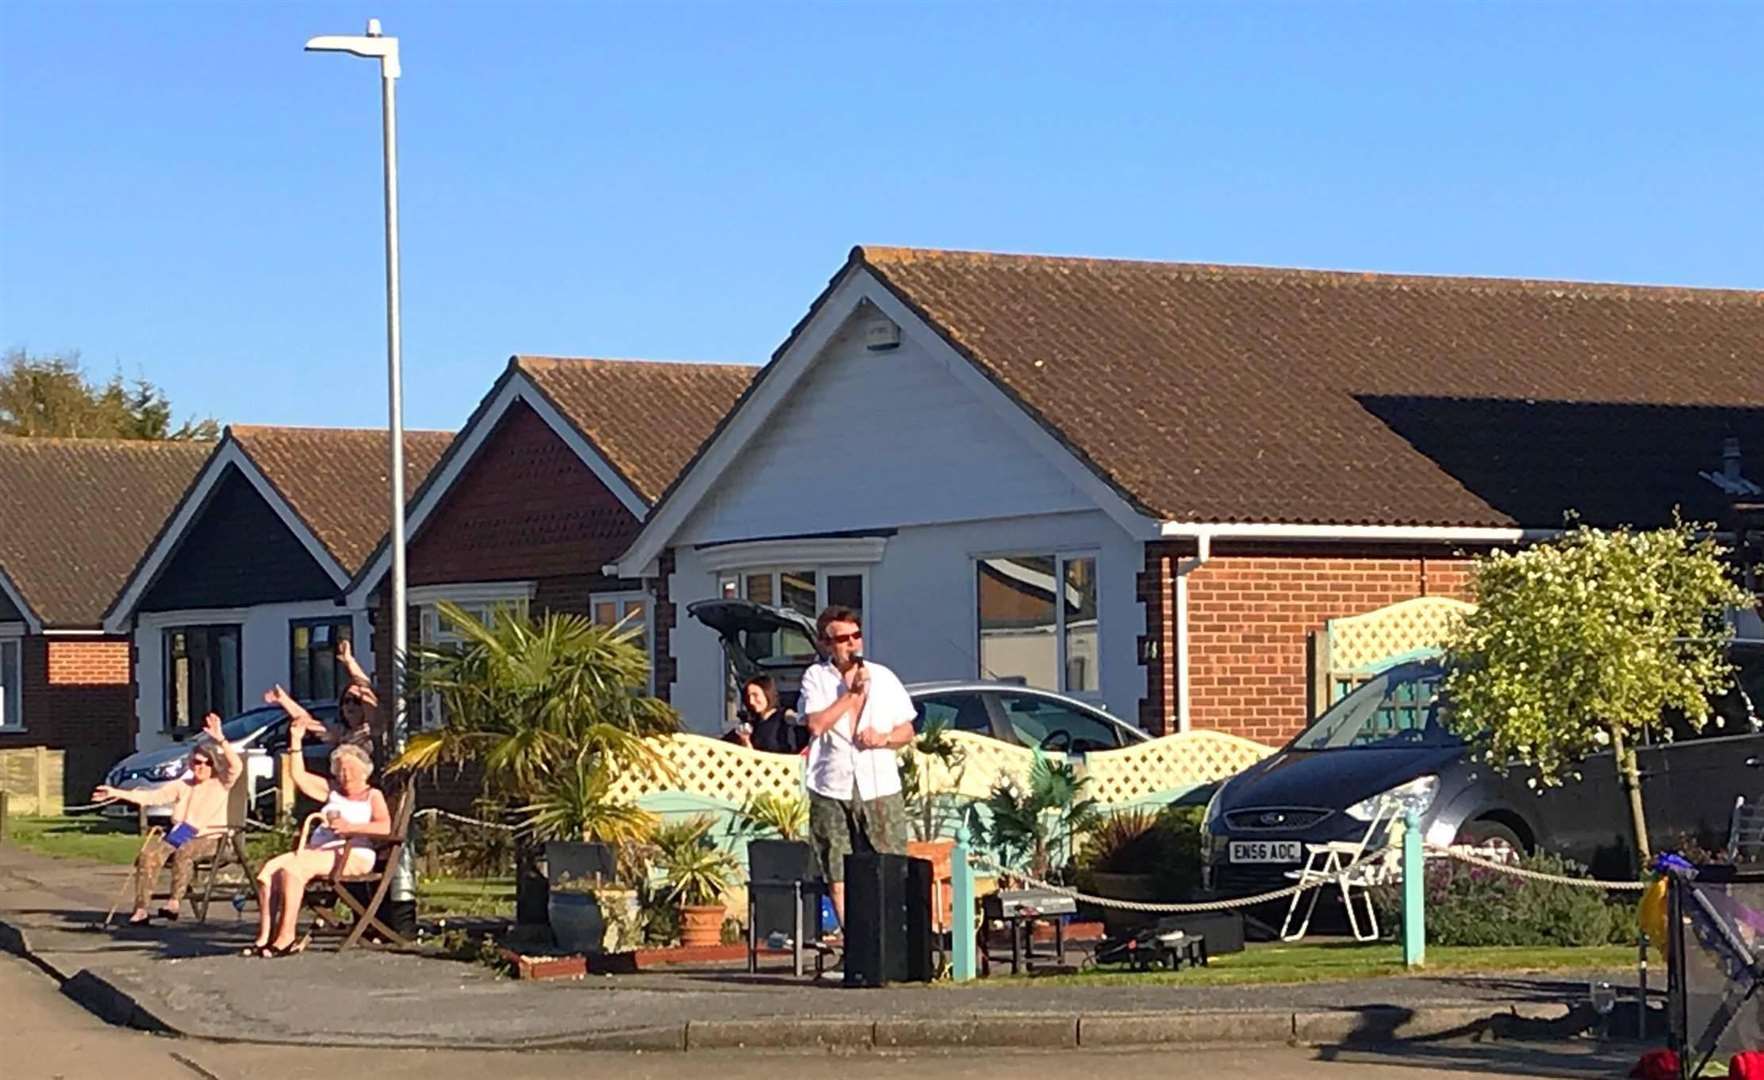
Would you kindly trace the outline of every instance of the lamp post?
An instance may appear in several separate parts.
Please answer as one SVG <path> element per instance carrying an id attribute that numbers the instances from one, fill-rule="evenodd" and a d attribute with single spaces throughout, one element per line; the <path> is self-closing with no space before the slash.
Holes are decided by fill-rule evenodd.
<path id="1" fill-rule="evenodd" d="M 369 18 L 365 35 L 328 35 L 309 38 L 304 49 L 309 52 L 339 52 L 380 61 L 382 100 L 387 310 L 387 360 L 389 428 L 389 476 L 391 496 L 390 556 L 393 681 L 390 694 L 393 712 L 390 734 L 391 751 L 394 756 L 405 748 L 406 714 L 402 683 L 408 636 L 406 600 L 404 461 L 402 403 L 395 82 L 401 74 L 398 38 L 383 36 L 379 20 Z M 390 899 L 402 902 L 414 901 L 414 872 L 408 846 L 395 872 Z"/>

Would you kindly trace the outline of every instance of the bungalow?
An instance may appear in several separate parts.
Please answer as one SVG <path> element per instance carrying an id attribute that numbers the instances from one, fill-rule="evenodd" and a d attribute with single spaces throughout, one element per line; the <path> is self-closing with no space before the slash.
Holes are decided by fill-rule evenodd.
<path id="1" fill-rule="evenodd" d="M 407 591 L 411 640 L 435 645 L 457 640 L 436 606 L 448 599 L 481 616 L 504 604 L 536 614 L 548 611 L 575 612 L 609 624 L 631 615 L 644 627 L 644 643 L 657 642 L 658 682 L 665 687 L 673 678 L 667 643 L 672 631 L 672 609 L 654 610 L 641 581 L 620 579 L 601 572 L 634 538 L 651 505 L 745 388 L 758 368 L 746 365 L 515 356 L 411 501 L 407 519 Z M 389 551 L 383 539 L 346 588 L 347 607 L 379 611 L 377 625 L 389 626 Z M 373 644 L 381 667 L 391 665 L 391 636 L 380 633 Z M 422 718 L 434 722 L 432 702 Z"/>
<path id="2" fill-rule="evenodd" d="M 109 766 L 131 748 L 134 726 L 129 639 L 102 629 L 103 612 L 210 452 L 208 443 L 0 437 L 0 626 L 0 749 L 41 746 L 64 751 L 62 796 L 68 804 L 83 802 Z"/>
<path id="3" fill-rule="evenodd" d="M 304 701 L 334 697 L 340 684 L 334 649 L 338 640 L 367 641 L 369 612 L 340 602 L 344 587 L 385 533 L 389 514 L 388 443 L 385 430 L 229 426 L 176 504 L 155 523 L 158 533 L 135 549 L 125 579 L 103 618 L 104 632 L 135 642 L 137 750 L 159 746 L 196 727 L 210 710 L 227 717 L 257 702 L 262 690 L 278 682 Z M 453 438 L 447 432 L 413 431 L 405 434 L 405 483 L 412 488 L 426 477 Z"/>
<path id="4" fill-rule="evenodd" d="M 1374 610 L 1437 613 L 1464 595 L 1469 554 L 1550 534 L 1571 514 L 1593 524 L 1659 525 L 1679 509 L 1690 519 L 1731 521 L 1736 490 L 1751 490 L 1739 453 L 1764 454 L 1764 294 L 1740 291 L 1366 274 L 859 247 L 667 491 L 608 576 L 649 581 L 664 606 L 737 595 L 812 611 L 835 599 L 864 610 L 868 650 L 908 680 L 1011 677 L 1094 701 L 1156 733 L 1211 727 L 1272 743 L 1291 734 L 1338 689 L 1329 635 Z M 680 626 L 667 644 L 676 682 L 662 687 L 694 728 L 714 732 L 723 719 L 722 655 L 708 629 Z M 1425 619 L 1357 641 L 1358 663 L 1374 663 L 1417 645 Z"/>

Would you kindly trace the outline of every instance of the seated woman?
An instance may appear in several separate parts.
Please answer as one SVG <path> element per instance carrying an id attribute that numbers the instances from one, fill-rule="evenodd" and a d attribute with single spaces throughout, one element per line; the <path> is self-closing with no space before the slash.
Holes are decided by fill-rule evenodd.
<path id="1" fill-rule="evenodd" d="M 321 802 L 325 824 L 314 829 L 300 848 L 269 860 L 258 875 L 259 927 L 254 945 L 244 951 L 246 955 L 285 956 L 295 951 L 299 915 L 307 885 L 313 878 L 330 875 L 341 857 L 346 876 L 370 872 L 375 862 L 374 838 L 387 836 L 391 830 L 390 812 L 382 793 L 368 784 L 375 766 L 367 751 L 351 743 L 338 746 L 330 755 L 331 781 L 305 771 L 301 746 L 307 733 L 323 727 L 278 686 L 265 697 L 283 706 L 291 716 L 288 764 L 295 787 L 309 798 Z"/>
<path id="2" fill-rule="evenodd" d="M 780 707 L 776 684 L 771 676 L 762 675 L 747 679 L 742 688 L 744 707 L 739 724 L 724 739 L 763 752 L 792 754 L 801 752 L 807 745 L 810 737 L 807 728 L 801 725 L 794 712 Z"/>
<path id="3" fill-rule="evenodd" d="M 226 829 L 230 789 L 242 774 L 241 761 L 224 736 L 219 716 L 210 712 L 204 720 L 204 738 L 192 749 L 187 776 L 153 788 L 126 790 L 100 784 L 93 793 L 97 800 L 119 800 L 143 806 L 173 803 L 172 826 L 167 832 L 146 842 L 135 859 L 135 907 L 128 924 L 141 925 L 150 921 L 149 904 L 158 874 L 169 857 L 172 867 L 170 896 L 158 913 L 163 919 L 176 920 L 197 859 L 213 856 Z"/>

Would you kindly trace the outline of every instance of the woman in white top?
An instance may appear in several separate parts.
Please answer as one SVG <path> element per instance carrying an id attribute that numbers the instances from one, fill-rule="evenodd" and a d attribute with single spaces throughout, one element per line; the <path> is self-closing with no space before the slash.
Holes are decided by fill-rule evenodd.
<path id="1" fill-rule="evenodd" d="M 373 838 L 390 834 L 390 813 L 382 792 L 368 784 L 374 768 L 371 756 L 357 745 L 341 745 L 330 754 L 331 781 L 305 771 L 301 744 L 306 733 L 320 726 L 277 686 L 265 698 L 284 705 L 291 715 L 289 765 L 294 784 L 305 796 L 323 803 L 324 825 L 313 830 L 303 847 L 268 861 L 258 875 L 259 929 L 254 945 L 245 951 L 248 955 L 285 956 L 294 951 L 299 913 L 308 881 L 331 872 L 340 858 L 344 860 L 344 874 L 361 874 L 372 870 L 375 857 Z"/>

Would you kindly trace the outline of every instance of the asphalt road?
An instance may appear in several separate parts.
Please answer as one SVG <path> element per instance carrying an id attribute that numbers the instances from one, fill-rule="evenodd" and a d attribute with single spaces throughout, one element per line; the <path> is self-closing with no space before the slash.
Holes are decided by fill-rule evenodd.
<path id="1" fill-rule="evenodd" d="M 910 1056 L 873 1052 L 846 1055 L 761 1053 L 621 1054 L 558 1052 L 391 1050 L 277 1047 L 162 1037 L 108 1026 L 62 995 L 53 979 L 25 960 L 0 953 L 0 1076 L 12 1080 L 75 1080 L 125 1076 L 133 1080 L 229 1080 L 266 1076 L 297 1080 L 329 1080 L 370 1074 L 380 1080 L 464 1080 L 613 1076 L 635 1080 L 712 1076 L 722 1080 L 769 1080 L 837 1074 L 841 1080 L 897 1080 L 908 1075 L 984 1080 L 1093 1080 L 1103 1070 L 1111 1080 L 1166 1080 L 1175 1073 L 1225 1080 L 1286 1080 L 1290 1078 L 1412 1080 L 1458 1073 L 1468 1077 L 1608 1077 L 1622 1075 L 1632 1056 L 1626 1051 L 1599 1053 L 1583 1044 L 1474 1043 L 1459 1041 L 1420 1044 L 1393 1051 L 1267 1048 L 1166 1051 L 1081 1051 L 922 1053 Z"/>

